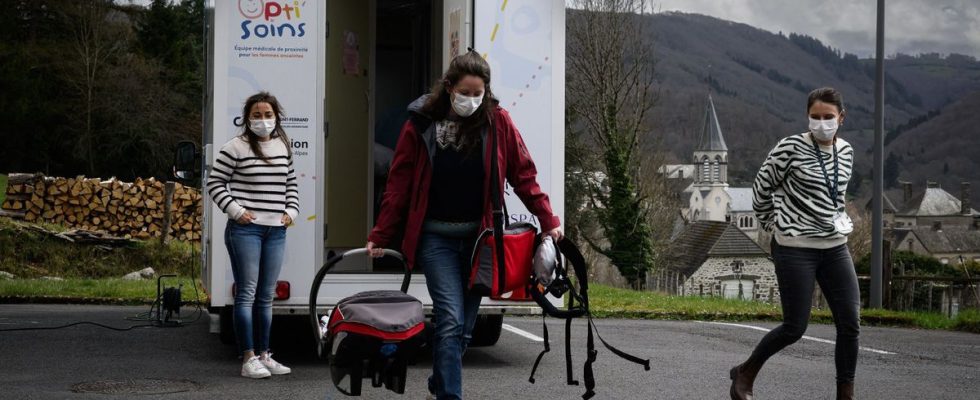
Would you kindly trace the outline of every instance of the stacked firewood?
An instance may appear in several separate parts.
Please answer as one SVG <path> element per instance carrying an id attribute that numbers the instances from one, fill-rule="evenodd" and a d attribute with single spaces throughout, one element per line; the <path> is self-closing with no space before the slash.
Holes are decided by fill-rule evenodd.
<path id="1" fill-rule="evenodd" d="M 169 238 L 188 241 L 200 240 L 201 233 L 202 209 L 201 195 L 198 190 L 176 183 L 172 184 L 172 194 L 168 193 L 168 184 L 153 178 L 139 179 L 132 183 L 79 176 L 74 178 L 48 177 L 38 174 L 10 174 L 8 178 L 8 188 L 1 215 L 24 219 L 29 222 L 47 222 L 90 231 L 101 231 L 125 238 L 146 239 L 162 236 L 167 224 L 167 196 L 171 199 L 169 213 Z"/>

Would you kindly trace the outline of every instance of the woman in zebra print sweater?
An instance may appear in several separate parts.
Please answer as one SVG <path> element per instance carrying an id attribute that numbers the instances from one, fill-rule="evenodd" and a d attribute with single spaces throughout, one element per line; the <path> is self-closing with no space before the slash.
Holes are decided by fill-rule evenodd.
<path id="1" fill-rule="evenodd" d="M 803 336 L 810 316 L 811 300 L 815 283 L 819 284 L 834 316 L 837 332 L 835 352 L 837 399 L 853 399 L 853 386 L 858 348 L 860 297 L 856 275 L 846 242 L 852 229 L 851 222 L 844 210 L 845 194 L 852 170 L 854 153 L 851 145 L 837 136 L 838 127 L 844 120 L 844 107 L 841 95 L 831 87 L 812 91 L 808 97 L 809 131 L 782 139 L 771 151 L 758 173 L 754 185 L 753 207 L 764 229 L 772 233 L 771 250 L 780 291 L 784 322 L 764 337 L 747 360 L 730 371 L 732 382 L 730 392 L 732 399 L 751 399 L 754 379 L 767 359 Z"/>

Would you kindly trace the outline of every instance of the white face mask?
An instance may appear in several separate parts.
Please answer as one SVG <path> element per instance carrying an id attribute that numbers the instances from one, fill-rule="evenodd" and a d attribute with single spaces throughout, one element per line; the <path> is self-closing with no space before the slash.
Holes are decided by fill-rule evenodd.
<path id="1" fill-rule="evenodd" d="M 453 109 L 457 115 L 465 118 L 471 116 L 479 108 L 482 103 L 483 97 L 481 96 L 476 96 L 472 97 L 463 95 L 458 93 L 454 93 L 452 104 Z"/>
<path id="2" fill-rule="evenodd" d="M 839 127 L 837 119 L 821 120 L 810 118 L 809 121 L 809 127 L 810 131 L 814 136 L 817 139 L 821 141 L 828 141 L 834 138 Z"/>
<path id="3" fill-rule="evenodd" d="M 272 133 L 275 128 L 276 124 L 276 119 L 259 119 L 250 121 L 250 130 L 258 136 L 262 138 L 267 137 Z"/>

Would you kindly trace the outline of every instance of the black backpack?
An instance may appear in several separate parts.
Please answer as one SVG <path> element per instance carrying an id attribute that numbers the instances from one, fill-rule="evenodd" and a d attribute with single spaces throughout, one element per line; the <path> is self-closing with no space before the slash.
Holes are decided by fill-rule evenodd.
<path id="1" fill-rule="evenodd" d="M 542 309 L 542 318 L 544 349 L 537 357 L 528 382 L 535 383 L 534 375 L 544 355 L 550 351 L 548 328 L 545 322 L 547 316 L 565 320 L 565 356 L 568 385 L 579 385 L 578 381 L 573 379 L 571 348 L 571 324 L 573 319 L 583 317 L 587 319 L 588 334 L 587 339 L 587 359 L 584 365 L 584 378 L 586 391 L 581 398 L 590 400 L 594 395 L 595 382 L 592 365 L 596 360 L 598 352 L 595 348 L 594 337 L 598 338 L 607 349 L 621 358 L 643 366 L 645 371 L 650 371 L 650 361 L 626 353 L 608 344 L 600 335 L 589 310 L 588 281 L 587 269 L 584 257 L 574 243 L 566 238 L 555 244 L 558 253 L 554 279 L 547 287 L 540 286 L 533 277 L 529 291 L 536 302 Z M 569 297 L 568 308 L 563 310 L 556 307 L 547 299 L 548 294 L 560 298 L 566 293 Z M 562 256 L 573 266 L 578 282 L 578 291 L 573 285 L 562 262 Z"/>

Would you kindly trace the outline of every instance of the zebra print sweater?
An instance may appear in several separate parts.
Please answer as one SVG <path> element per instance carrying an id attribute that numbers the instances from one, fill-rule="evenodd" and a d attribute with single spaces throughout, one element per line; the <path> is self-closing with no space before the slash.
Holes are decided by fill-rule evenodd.
<path id="1" fill-rule="evenodd" d="M 808 132 L 783 138 L 771 151 L 757 174 L 753 187 L 753 208 L 764 230 L 773 233 L 778 243 L 784 246 L 826 249 L 846 243 L 847 237 L 836 229 L 833 222 L 835 212 L 844 210 L 845 193 L 852 172 L 853 160 L 853 150 L 850 144 L 838 137 L 833 146 L 820 146 L 819 157 L 823 158 L 829 181 L 834 181 L 834 163 L 833 154 L 835 146 L 838 157 L 837 203 L 831 198 L 830 189 L 821 168 L 812 137 Z"/>
<path id="2" fill-rule="evenodd" d="M 232 219 L 238 219 L 246 210 L 252 212 L 255 217 L 254 224 L 269 226 L 282 226 L 281 218 L 284 213 L 294 220 L 298 214 L 299 205 L 298 186 L 292 162 L 285 144 L 279 138 L 259 143 L 266 160 L 258 158 L 249 146 L 247 139 L 237 136 L 222 146 L 211 169 L 207 185 L 208 192 L 215 204 Z"/>

